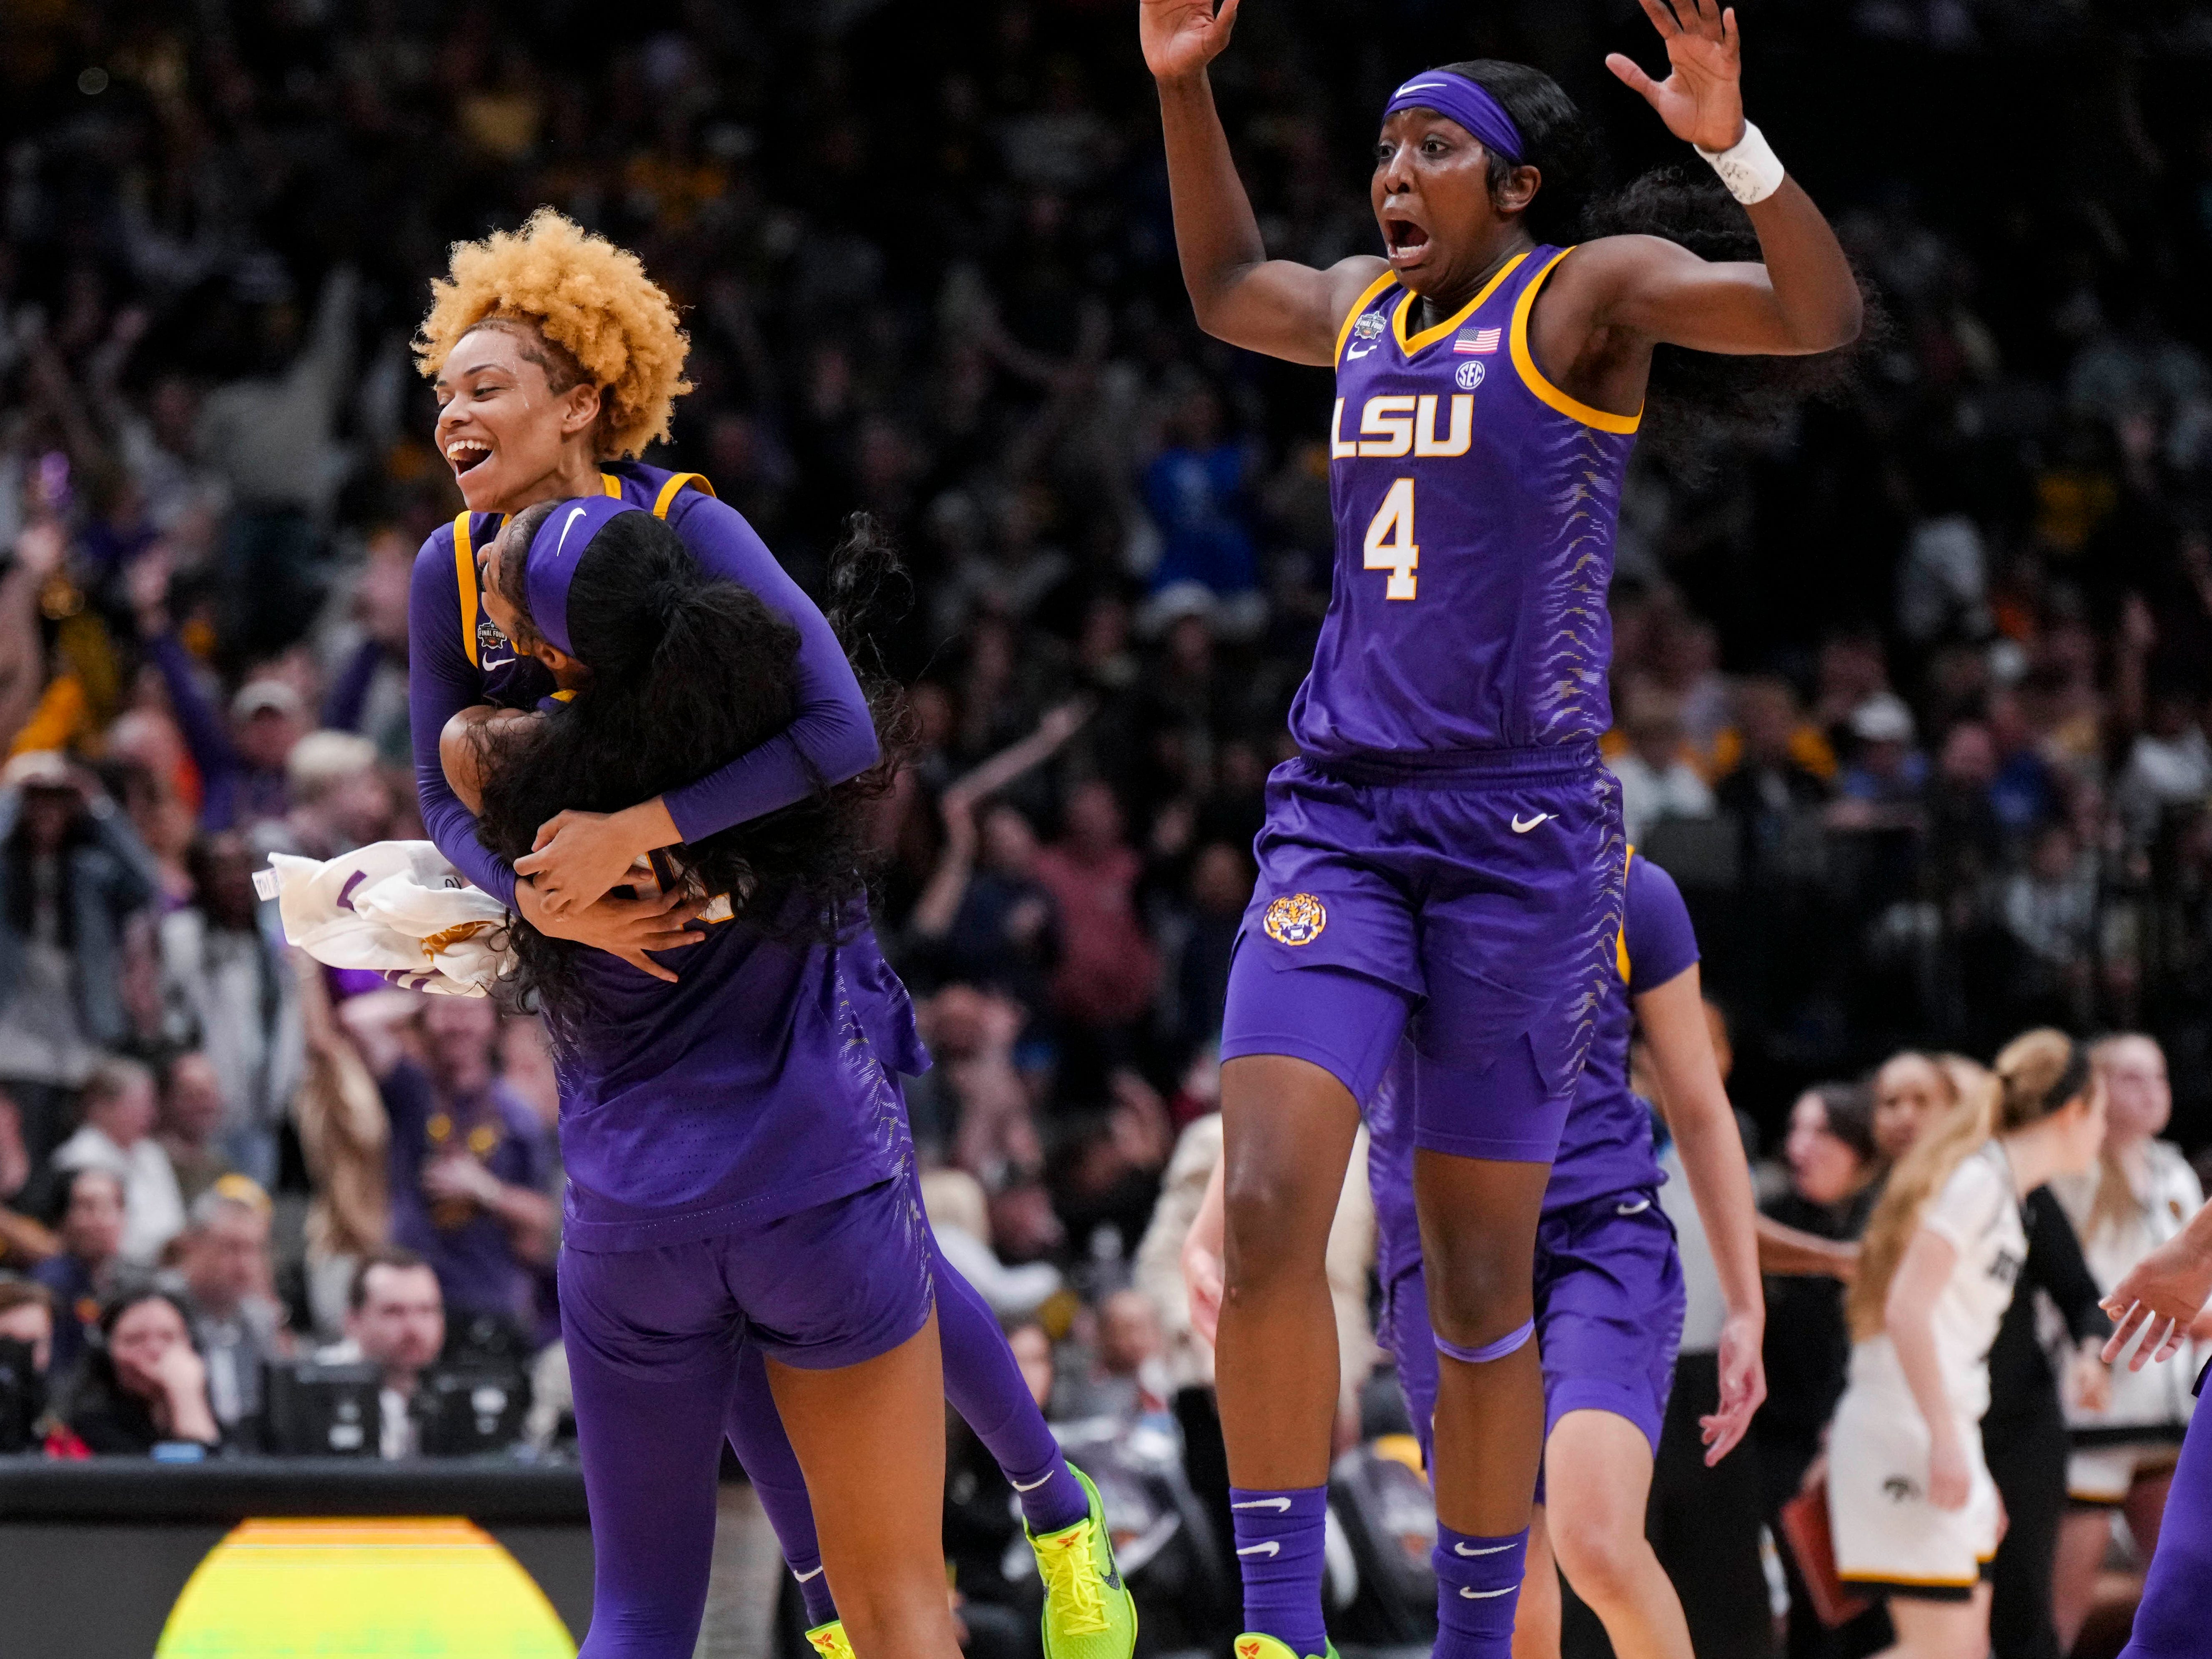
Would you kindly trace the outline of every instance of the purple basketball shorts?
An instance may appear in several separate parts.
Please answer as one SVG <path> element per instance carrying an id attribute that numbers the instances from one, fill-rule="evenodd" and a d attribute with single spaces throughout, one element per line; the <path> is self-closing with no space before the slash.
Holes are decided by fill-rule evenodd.
<path id="1" fill-rule="evenodd" d="M 1406 1035 L 1413 1050 L 1409 1084 L 1417 1145 L 1447 1154 L 1548 1163 L 1581 1070 L 1620 927 L 1624 850 L 1617 785 L 1590 743 L 1455 757 L 1449 767 L 1320 766 L 1296 758 L 1277 768 L 1268 781 L 1267 822 L 1255 846 L 1261 876 L 1232 956 L 1221 1056 L 1289 1055 L 1323 1066 L 1365 1102 Z"/>
<path id="2" fill-rule="evenodd" d="M 557 1280 L 564 1337 L 606 1366 L 632 1374 L 672 1377 L 727 1364 L 741 1339 L 795 1369 L 825 1370 L 858 1364 L 895 1349 L 923 1327 L 934 1304 L 930 1247 L 912 1165 L 897 1177 L 775 1220 L 686 1243 L 617 1252 L 562 1251 Z"/>

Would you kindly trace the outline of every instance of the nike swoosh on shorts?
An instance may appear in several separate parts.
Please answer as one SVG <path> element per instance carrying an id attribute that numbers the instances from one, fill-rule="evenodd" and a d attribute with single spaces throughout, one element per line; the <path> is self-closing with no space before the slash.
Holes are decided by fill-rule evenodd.
<path id="1" fill-rule="evenodd" d="M 1516 814 L 1511 821 L 1512 831 L 1516 834 L 1526 834 L 1553 817 L 1549 813 L 1540 813 L 1525 822 Z"/>

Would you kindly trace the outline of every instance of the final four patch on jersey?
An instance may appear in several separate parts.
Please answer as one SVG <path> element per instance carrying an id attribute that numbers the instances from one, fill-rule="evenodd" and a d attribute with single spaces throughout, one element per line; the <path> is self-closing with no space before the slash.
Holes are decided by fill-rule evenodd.
<path id="1" fill-rule="evenodd" d="M 1380 335 L 1387 326 L 1386 317 L 1380 312 L 1371 311 L 1363 314 L 1356 319 L 1352 326 L 1352 336 L 1362 342 L 1372 340 Z"/>
<path id="2" fill-rule="evenodd" d="M 1316 940 L 1327 926 L 1327 912 L 1322 902 L 1313 894 L 1302 893 L 1274 898 L 1265 913 L 1262 924 L 1267 935 L 1279 944 L 1299 947 Z"/>

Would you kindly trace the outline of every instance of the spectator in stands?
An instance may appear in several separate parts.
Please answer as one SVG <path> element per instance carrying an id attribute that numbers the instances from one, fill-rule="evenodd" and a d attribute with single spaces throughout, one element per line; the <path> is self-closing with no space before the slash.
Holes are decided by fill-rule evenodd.
<path id="1" fill-rule="evenodd" d="M 2041 749 L 2039 735 L 2030 720 L 2027 698 L 2018 690 L 2004 689 L 1993 693 L 1988 702 L 1987 727 L 1996 753 L 1996 769 L 1990 785 L 1990 799 L 1999 822 L 2009 836 L 2021 842 L 2057 816 L 2063 803 L 2058 779 Z"/>
<path id="2" fill-rule="evenodd" d="M 148 1288 L 123 1293 L 109 1304 L 100 1319 L 100 1345 L 87 1351 L 68 1387 L 63 1420 L 82 1448 L 97 1455 L 149 1455 L 162 1446 L 196 1444 L 210 1449 L 222 1443 L 222 1431 L 209 1403 L 206 1366 L 194 1346 L 188 1315 L 177 1300 L 163 1291 Z"/>
<path id="3" fill-rule="evenodd" d="M 0 1078 L 22 1113 L 26 1141 L 33 1160 L 43 1160 L 63 1134 L 70 1097 L 88 1075 L 100 1049 L 124 1042 L 131 1026 L 121 993 L 130 924 L 159 891 L 159 872 L 127 820 L 85 773 L 56 753 L 19 753 L 0 769 Z"/>
<path id="4" fill-rule="evenodd" d="M 391 989 L 354 998 L 334 1011 L 325 969 L 302 952 L 294 952 L 290 966 L 301 1006 L 307 1060 L 302 1085 L 295 1096 L 294 1112 L 302 1156 L 314 1188 L 303 1229 L 307 1300 L 314 1330 L 324 1340 L 336 1340 L 343 1328 L 359 1260 L 389 1241 L 389 1122 L 365 1051 L 389 1040 L 374 1011 L 380 1000 L 404 1003 L 406 994 Z M 349 1036 L 343 1017 L 349 1012 L 365 1018 L 366 1042 Z"/>
<path id="5" fill-rule="evenodd" d="M 20 1272 L 59 1251 L 59 1241 L 40 1222 L 9 1206 L 39 1197 L 33 1179 L 38 1174 L 23 1139 L 21 1115 L 11 1096 L 0 1088 L 0 1270 Z"/>
<path id="6" fill-rule="evenodd" d="M 120 1287 L 129 1273 L 119 1252 L 125 1225 L 125 1191 L 122 1177 L 106 1165 L 94 1165 L 64 1174 L 57 1186 L 53 1222 L 64 1249 L 35 1266 L 31 1276 L 52 1294 L 55 1313 L 53 1340 L 56 1371 L 64 1373 L 73 1367 L 98 1325 L 103 1302 Z"/>
<path id="7" fill-rule="evenodd" d="M 991 1246 L 988 1200 L 979 1181 L 963 1170 L 940 1169 L 926 1171 L 921 1179 L 924 1206 L 939 1249 L 948 1261 L 974 1286 L 1002 1321 L 1027 1320 L 1062 1287 L 1062 1274 L 1048 1262 L 1032 1262 L 1011 1267 L 1000 1261 Z"/>
<path id="8" fill-rule="evenodd" d="M 1030 1320 L 1016 1326 L 1008 1332 L 1008 1341 L 1033 1398 L 1041 1409 L 1046 1407 L 1054 1391 L 1056 1378 L 1056 1354 L 1050 1337 L 1041 1324 Z"/>
<path id="9" fill-rule="evenodd" d="M 1910 708 L 1894 694 L 1884 691 L 1867 698 L 1850 713 L 1844 726 L 1852 744 L 1852 758 L 1841 776 L 1838 793 L 1844 799 L 1881 809 L 1917 805 L 1927 781 L 1927 759 L 1914 748 L 1915 726 Z"/>
<path id="10" fill-rule="evenodd" d="M 1061 1370 L 1057 1379 L 1052 1415 L 1056 1420 L 1110 1416 L 1130 1423 L 1144 1416 L 1166 1413 L 1173 1392 L 1164 1361 L 1164 1347 L 1158 1316 L 1147 1294 L 1131 1287 L 1108 1294 L 1097 1310 L 1096 1335 L 1085 1368 L 1078 1374 Z"/>
<path id="11" fill-rule="evenodd" d="M 1755 863 L 1768 856 L 1791 814 L 1824 801 L 1828 790 L 1820 776 L 1807 766 L 1799 740 L 1801 718 L 1796 693 L 1786 680 L 1774 675 L 1745 680 L 1735 695 L 1735 714 L 1741 752 L 1735 764 L 1718 783 L 1714 793 L 1719 807 L 1735 816 L 1744 827 L 1747 851 Z"/>
<path id="12" fill-rule="evenodd" d="M 418 1060 L 392 1039 L 370 1058 L 388 1117 L 391 1242 L 417 1253 L 435 1273 L 447 1311 L 462 1324 L 465 1346 L 520 1357 L 535 1328 L 535 1269 L 553 1258 L 557 1212 L 548 1194 L 554 1164 L 546 1131 L 536 1113 L 496 1073 L 500 1014 L 487 999 L 411 996 L 387 1006 L 420 1048 Z"/>
<path id="13" fill-rule="evenodd" d="M 1224 1001 L 1229 963 L 1256 877 L 1244 844 L 1212 840 L 1200 847 L 1191 863 L 1187 889 L 1187 909 L 1174 982 L 1173 1037 L 1183 1045 L 1184 1051 L 1218 1037 Z"/>
<path id="14" fill-rule="evenodd" d="M 291 750 L 308 729 L 306 708 L 297 691 L 283 679 L 258 678 L 241 687 L 230 700 L 227 718 L 201 678 L 204 672 L 173 628 L 169 608 L 169 561 L 158 550 L 142 556 L 130 574 L 139 639 L 162 679 L 173 713 L 198 772 L 203 793 L 200 826 L 208 832 L 245 829 L 262 819 L 282 819 L 288 810 L 285 765 Z"/>
<path id="15" fill-rule="evenodd" d="M 1188 588 L 1213 602 L 1212 610 L 1228 633 L 1247 637 L 1259 627 L 1264 614 L 1246 496 L 1246 478 L 1253 459 L 1247 447 L 1224 436 L 1221 400 L 1209 385 L 1195 380 L 1184 389 L 1169 420 L 1166 446 L 1145 470 L 1141 483 L 1144 501 L 1161 538 L 1160 557 L 1151 576 L 1157 603 L 1174 603 Z"/>
<path id="16" fill-rule="evenodd" d="M 234 1168 L 220 1146 L 220 1133 L 228 1115 L 221 1079 L 212 1061 L 204 1051 L 192 1049 L 173 1055 L 164 1070 L 159 1139 L 174 1170 L 182 1200 L 187 1206 Z"/>
<path id="17" fill-rule="evenodd" d="M 53 1294 L 38 1281 L 14 1275 L 0 1275 L 0 1338 L 22 1342 L 31 1349 L 33 1369 L 43 1376 L 52 1369 L 55 1328 Z"/>
<path id="18" fill-rule="evenodd" d="M 219 1075 L 227 1109 L 220 1146 L 234 1166 L 269 1188 L 276 1176 L 276 1131 L 302 1072 L 302 1041 L 295 985 L 263 927 L 252 874 L 259 860 L 244 834 L 227 830 L 198 839 L 187 859 L 194 885 L 193 902 L 163 916 L 160 930 L 164 1029 L 170 1040 L 202 1048 Z"/>
<path id="19" fill-rule="evenodd" d="M 375 747 L 368 738 L 349 732 L 326 730 L 308 732 L 291 750 L 286 762 L 287 791 L 291 807 L 282 821 L 262 823 L 254 838 L 259 852 L 282 852 L 325 860 L 384 837 L 394 810 L 390 787 L 380 769 Z"/>
<path id="20" fill-rule="evenodd" d="M 196 1346 L 205 1362 L 210 1403 L 228 1441 L 253 1443 L 264 1404 L 263 1379 L 265 1364 L 291 1352 L 283 1310 L 273 1293 L 273 1261 L 270 1249 L 271 1206 L 268 1194 L 246 1176 L 232 1174 L 216 1182 L 193 1205 L 177 1272 L 168 1285 L 190 1317 Z"/>
<path id="21" fill-rule="evenodd" d="M 1053 896 L 1060 916 L 1062 948 L 1053 984 L 1054 1005 L 1065 1020 L 1094 1036 L 1109 1057 L 1118 1057 L 1148 1012 L 1158 981 L 1159 960 L 1136 910 L 1135 892 L 1143 860 L 1123 839 L 1124 815 L 1110 786 L 1094 777 L 1076 785 L 1066 805 L 1066 835 L 1036 855 L 1036 878 Z"/>
<path id="22" fill-rule="evenodd" d="M 929 998 L 916 1009 L 919 1026 L 936 1063 L 914 1087 L 914 1111 L 919 1132 L 945 1146 L 953 1164 L 977 1177 L 989 1194 L 1034 1179 L 1042 1171 L 1045 1156 L 1028 1091 L 1014 1064 L 1014 1045 L 1025 1023 L 1022 1009 L 1010 999 L 981 992 L 969 985 L 951 985 Z"/>
<path id="23" fill-rule="evenodd" d="M 366 1363 L 381 1369 L 379 1456 L 387 1460 L 415 1456 L 422 1449 L 414 1403 L 424 1372 L 436 1362 L 445 1345 L 447 1330 L 444 1304 L 437 1275 L 428 1262 L 410 1250 L 392 1246 L 362 1258 L 349 1294 L 345 1340 L 317 1354 L 324 1364 Z"/>
<path id="24" fill-rule="evenodd" d="M 1652 824 L 1670 818 L 1710 818 L 1717 809 L 1713 793 L 1691 762 L 1677 701 L 1655 684 L 1639 684 L 1625 696 L 1621 726 L 1629 747 L 1607 763 L 1621 784 L 1621 807 L 1625 830 L 1631 843 L 1641 842 Z"/>
<path id="25" fill-rule="evenodd" d="M 157 1107 L 154 1076 L 146 1067 L 132 1060 L 112 1059 L 101 1061 L 86 1082 L 82 1098 L 82 1126 L 53 1153 L 52 1164 L 57 1170 L 70 1171 L 96 1167 L 110 1170 L 124 1182 L 126 1203 L 119 1252 L 128 1261 L 150 1267 L 185 1224 L 184 1201 L 168 1154 L 155 1136 Z"/>

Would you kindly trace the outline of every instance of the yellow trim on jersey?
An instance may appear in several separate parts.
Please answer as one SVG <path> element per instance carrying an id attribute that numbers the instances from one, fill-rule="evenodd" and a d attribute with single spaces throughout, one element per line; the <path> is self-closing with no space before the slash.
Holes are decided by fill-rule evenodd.
<path id="1" fill-rule="evenodd" d="M 713 498 L 715 493 L 710 483 L 704 476 L 695 472 L 674 473 L 662 484 L 653 509 L 654 516 L 665 520 L 676 497 L 685 487 L 695 487 Z"/>
<path id="2" fill-rule="evenodd" d="M 604 495 L 617 499 L 621 496 L 622 480 L 616 475 L 603 472 L 599 475 L 601 478 Z"/>
<path id="3" fill-rule="evenodd" d="M 1364 289 L 1344 318 L 1336 337 L 1333 362 L 1340 365 L 1344 350 L 1354 324 L 1365 313 L 1377 295 L 1386 288 L 1396 281 L 1395 273 L 1387 270 Z"/>
<path id="4" fill-rule="evenodd" d="M 1525 385 L 1539 399 L 1570 418 L 1599 430 L 1619 434 L 1634 434 L 1640 424 L 1641 408 L 1632 416 L 1599 410 L 1575 399 L 1547 381 L 1537 367 L 1527 341 L 1528 325 L 1536 295 L 1552 271 L 1574 248 L 1563 249 L 1525 286 L 1515 306 L 1510 329 L 1510 358 Z"/>
<path id="5" fill-rule="evenodd" d="M 1450 318 L 1408 338 L 1406 331 L 1406 317 L 1415 296 L 1410 292 L 1393 313 L 1393 331 L 1402 351 L 1409 357 L 1455 330 L 1486 301 L 1528 255 L 1525 252 L 1516 255 L 1499 270 L 1474 298 Z"/>
<path id="6" fill-rule="evenodd" d="M 1617 935 L 1616 946 L 1617 967 L 1624 988 L 1631 981 L 1631 962 L 1626 939 L 1626 889 L 1627 872 L 1635 855 L 1635 849 L 1632 845 L 1628 848 L 1624 864 L 1624 912 L 1622 924 Z"/>
<path id="7" fill-rule="evenodd" d="M 571 689 L 563 689 L 554 691 L 550 696 L 554 702 L 567 702 L 574 700 L 577 694 L 575 690 Z"/>
<path id="8" fill-rule="evenodd" d="M 462 643 L 472 665 L 481 668 L 477 636 L 478 580 L 474 562 L 470 531 L 471 514 L 465 509 L 453 521 L 453 536 L 461 623 Z"/>

